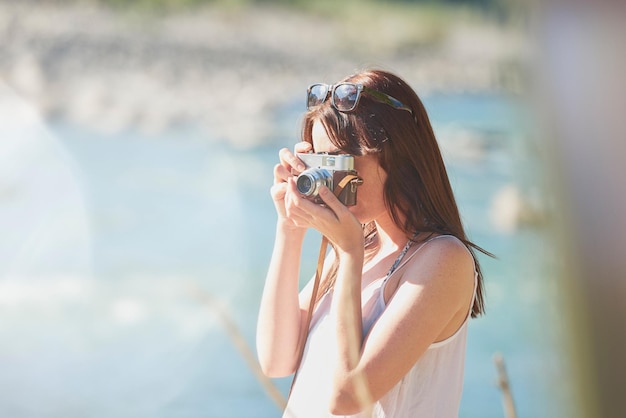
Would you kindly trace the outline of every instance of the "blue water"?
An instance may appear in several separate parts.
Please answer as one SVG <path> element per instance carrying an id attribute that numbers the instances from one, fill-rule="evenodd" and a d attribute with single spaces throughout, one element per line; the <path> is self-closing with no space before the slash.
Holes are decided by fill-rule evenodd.
<path id="1" fill-rule="evenodd" d="M 213 306 L 200 298 L 210 294 L 235 322 L 248 345 L 253 348 L 256 315 L 273 236 L 275 214 L 268 194 L 278 148 L 292 145 L 297 135 L 295 120 L 300 110 L 295 104 L 276 113 L 277 137 L 263 146 L 242 150 L 192 129 L 149 137 L 135 132 L 107 135 L 59 122 L 44 123 L 25 134 L 30 140 L 14 147 L 5 159 L 14 162 L 4 189 L 0 183 L 0 224 L 6 232 L 0 248 L 0 417 L 274 417 L 280 414 L 230 339 Z M 503 412 L 492 355 L 503 353 L 520 417 L 566 417 L 568 394 L 554 388 L 567 374 L 558 339 L 563 331 L 553 302 L 556 293 L 552 249 L 542 226 L 520 226 L 511 230 L 497 229 L 489 215 L 490 203 L 503 187 L 513 184 L 524 190 L 542 190 L 541 169 L 544 163 L 524 103 L 517 98 L 495 95 L 434 95 L 424 100 L 443 148 L 453 186 L 471 239 L 499 258 L 481 257 L 487 285 L 487 315 L 471 322 L 461 417 L 500 418 Z M 307 234 L 303 279 L 312 273 L 319 236 Z M 273 381 L 286 394 L 289 378 Z M 470 142 L 454 142 L 469 137 Z"/>

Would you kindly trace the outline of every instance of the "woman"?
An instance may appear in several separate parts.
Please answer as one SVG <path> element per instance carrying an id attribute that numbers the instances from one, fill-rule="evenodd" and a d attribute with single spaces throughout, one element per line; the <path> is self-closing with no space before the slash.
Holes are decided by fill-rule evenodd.
<path id="1" fill-rule="evenodd" d="M 257 345 L 260 364 L 267 375 L 278 378 L 297 372 L 284 416 L 298 418 L 335 416 L 384 417 L 457 417 L 461 397 L 468 319 L 483 313 L 482 276 L 473 248 L 483 251 L 466 238 L 446 171 L 426 112 L 415 92 L 401 79 L 386 71 L 370 70 L 349 77 L 335 86 L 312 85 L 307 94 L 308 111 L 303 120 L 303 142 L 296 145 L 295 151 L 354 155 L 354 167 L 363 183 L 358 187 L 356 205 L 344 206 L 327 187 L 320 187 L 321 205 L 299 194 L 294 179 L 306 168 L 296 154 L 284 148 L 279 153 L 280 162 L 275 168 L 271 193 L 278 215 L 275 243 L 261 303 L 257 331 Z M 307 328 L 307 314 L 313 289 L 313 280 L 299 294 L 298 281 L 302 244 L 307 227 L 317 230 L 327 238 L 333 249 L 326 258 L 320 291 L 315 299 L 312 321 Z M 299 356 L 305 342 L 300 333 L 308 334 L 301 362 Z"/>

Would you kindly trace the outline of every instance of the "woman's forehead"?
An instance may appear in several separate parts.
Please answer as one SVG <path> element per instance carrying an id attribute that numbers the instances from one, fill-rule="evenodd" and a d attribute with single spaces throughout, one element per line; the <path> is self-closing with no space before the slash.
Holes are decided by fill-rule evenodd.
<path id="1" fill-rule="evenodd" d="M 342 151 L 336 147 L 330 139 L 322 123 L 316 120 L 313 124 L 311 133 L 314 152 L 318 152 L 338 153 Z"/>

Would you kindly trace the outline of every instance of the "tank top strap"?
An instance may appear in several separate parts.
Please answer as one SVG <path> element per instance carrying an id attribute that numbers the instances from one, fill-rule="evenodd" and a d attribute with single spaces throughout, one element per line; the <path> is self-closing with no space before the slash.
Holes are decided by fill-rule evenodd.
<path id="1" fill-rule="evenodd" d="M 414 251 L 411 254 L 407 255 L 391 274 L 386 277 L 385 280 L 386 281 L 398 270 L 402 267 L 416 255 L 424 246 L 430 242 L 440 238 L 447 237 L 452 237 L 456 239 L 457 238 L 452 235 L 440 235 L 429 238 L 425 241 Z"/>

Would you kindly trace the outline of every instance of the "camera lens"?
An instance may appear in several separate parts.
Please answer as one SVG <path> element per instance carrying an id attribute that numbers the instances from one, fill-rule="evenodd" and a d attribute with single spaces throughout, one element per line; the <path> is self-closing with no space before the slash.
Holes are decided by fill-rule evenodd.
<path id="1" fill-rule="evenodd" d="M 296 185 L 299 192 L 304 195 L 308 195 L 313 191 L 310 189 L 314 188 L 314 182 L 309 175 L 303 174 L 305 175 L 300 175 L 297 179 Z"/>
<path id="2" fill-rule="evenodd" d="M 299 192 L 303 195 L 309 197 L 316 197 L 320 186 L 325 185 L 332 189 L 332 176 L 326 169 L 308 169 L 303 172 L 297 177 L 296 186 Z"/>

